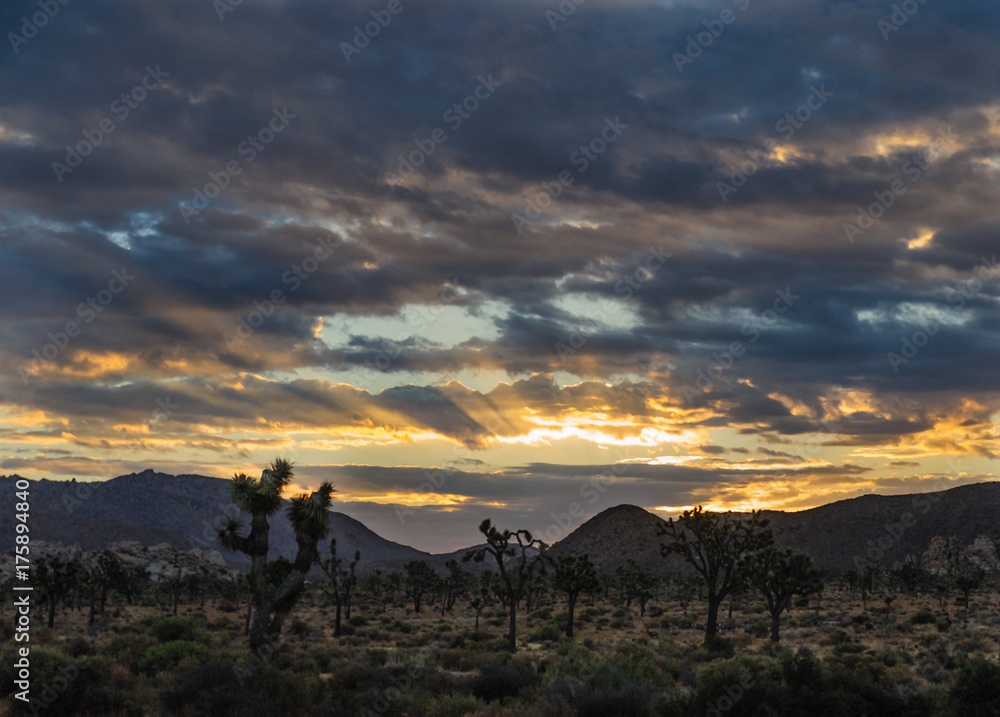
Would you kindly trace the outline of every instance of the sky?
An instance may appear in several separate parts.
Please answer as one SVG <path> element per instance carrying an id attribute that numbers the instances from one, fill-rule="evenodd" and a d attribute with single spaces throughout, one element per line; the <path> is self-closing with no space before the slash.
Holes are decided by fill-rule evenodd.
<path id="1" fill-rule="evenodd" d="M 1000 68 L 1000 6 L 991 0 L 656 2 L 652 1 L 262 0 L 13 0 L 0 11 L 0 340 L 0 473 L 56 480 L 102 480 L 141 470 L 222 477 L 259 471 L 278 455 L 296 462 L 295 490 L 335 483 L 335 507 L 388 538 L 437 553 L 475 544 L 482 518 L 555 542 L 597 512 L 624 503 L 673 515 L 686 508 L 799 510 L 868 493 L 919 493 L 995 478 L 1000 410 Z"/>

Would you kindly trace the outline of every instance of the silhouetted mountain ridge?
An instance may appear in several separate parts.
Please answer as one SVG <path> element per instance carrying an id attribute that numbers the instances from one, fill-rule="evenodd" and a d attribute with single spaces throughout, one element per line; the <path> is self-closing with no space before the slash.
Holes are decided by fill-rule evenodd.
<path id="1" fill-rule="evenodd" d="M 183 549 L 219 550 L 230 564 L 244 568 L 248 563 L 243 555 L 224 551 L 211 530 L 232 514 L 246 520 L 229 500 L 227 480 L 195 475 L 172 476 L 148 470 L 101 482 L 31 480 L 30 494 L 32 539 L 98 550 L 118 541 L 136 541 L 147 546 L 167 543 Z M 797 512 L 765 511 L 779 546 L 807 550 L 820 567 L 834 569 L 854 566 L 868 554 L 887 566 L 910 555 L 922 555 L 935 536 L 956 536 L 967 545 L 983 534 L 996 538 L 1000 532 L 1000 481 L 958 486 L 943 492 L 892 496 L 867 495 Z M 658 529 L 665 521 L 656 515 L 635 505 L 618 505 L 597 514 L 551 548 L 551 555 L 588 553 L 601 570 L 612 570 L 629 558 L 650 569 L 662 570 L 682 564 L 676 555 L 665 561 L 661 556 Z M 320 547 L 324 554 L 330 537 L 337 538 L 339 555 L 349 558 L 361 550 L 360 572 L 400 570 L 405 561 L 424 559 L 441 571 L 448 558 L 461 559 L 467 549 L 437 556 L 383 538 L 358 521 L 342 513 L 330 512 L 330 535 Z M 272 556 L 294 557 L 295 541 L 284 510 L 274 516 L 270 535 Z M 0 477 L 0 514 L 13 516 L 16 497 L 13 483 L 18 477 Z M 0 541 L 14 545 L 14 520 L 0 523 Z M 468 569 L 496 569 L 490 561 L 479 566 L 467 564 Z"/>

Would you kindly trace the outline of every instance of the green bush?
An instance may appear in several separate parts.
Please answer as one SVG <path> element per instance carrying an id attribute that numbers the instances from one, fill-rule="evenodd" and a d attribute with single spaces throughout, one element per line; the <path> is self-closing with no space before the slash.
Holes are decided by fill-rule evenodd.
<path id="1" fill-rule="evenodd" d="M 554 622 L 548 622 L 530 633 L 527 640 L 534 642 L 557 641 L 561 637 L 562 633 L 558 625 Z"/>
<path id="2" fill-rule="evenodd" d="M 44 646 L 32 646 L 30 650 L 31 677 L 30 698 L 36 706 L 44 709 L 41 714 L 73 716 L 114 714 L 123 717 L 141 717 L 142 712 L 135 695 L 128 690 L 114 687 L 110 683 L 113 661 L 105 656 L 87 656 L 73 660 L 56 648 Z M 15 650 L 19 647 L 16 643 L 0 648 L 0 699 L 15 693 L 14 676 Z"/>
<path id="3" fill-rule="evenodd" d="M 770 634 L 770 620 L 767 618 L 756 618 L 748 625 L 747 630 L 752 636 L 759 638 L 767 638 Z"/>
<path id="4" fill-rule="evenodd" d="M 160 672 L 170 671 L 174 669 L 184 660 L 203 660 L 213 653 L 209 648 L 199 643 L 183 640 L 176 640 L 151 647 L 143 656 L 139 662 L 139 673 L 147 675 L 154 675 Z"/>
<path id="5" fill-rule="evenodd" d="M 985 717 L 1000 717 L 1000 664 L 977 657 L 969 661 L 961 670 L 950 695 L 950 706 L 955 716 L 966 715 L 973 715 Z"/>
<path id="6" fill-rule="evenodd" d="M 201 642 L 208 642 L 208 637 L 206 631 L 185 618 L 178 617 L 156 618 L 149 627 L 149 634 L 162 643 L 178 641 Z"/>
<path id="7" fill-rule="evenodd" d="M 485 702 L 497 701 L 507 697 L 516 697 L 523 689 L 537 685 L 540 681 L 540 677 L 536 672 L 528 658 L 515 657 L 506 662 L 492 661 L 482 667 L 478 675 L 473 678 L 471 686 L 472 695 Z"/>

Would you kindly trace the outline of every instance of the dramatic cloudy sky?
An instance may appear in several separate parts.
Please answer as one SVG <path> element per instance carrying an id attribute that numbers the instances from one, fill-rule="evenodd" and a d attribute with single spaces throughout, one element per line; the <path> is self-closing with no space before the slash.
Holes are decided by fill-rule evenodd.
<path id="1" fill-rule="evenodd" d="M 1000 268 L 1000 10 L 994 0 L 928 0 L 894 12 L 889 0 L 621 1 L 506 0 L 502 2 L 249 0 L 230 7 L 219 0 L 71 0 L 49 19 L 34 0 L 12 0 L 0 14 L 0 141 L 0 472 L 36 478 L 98 480 L 144 469 L 225 477 L 286 455 L 295 461 L 300 488 L 329 477 L 338 488 L 338 507 L 391 539 L 442 552 L 471 544 L 482 518 L 560 538 L 553 514 L 568 525 L 621 502 L 674 513 L 687 506 L 801 509 L 869 492 L 921 492 L 995 477 L 1000 409 Z M 575 502 L 583 516 L 562 519 Z"/>

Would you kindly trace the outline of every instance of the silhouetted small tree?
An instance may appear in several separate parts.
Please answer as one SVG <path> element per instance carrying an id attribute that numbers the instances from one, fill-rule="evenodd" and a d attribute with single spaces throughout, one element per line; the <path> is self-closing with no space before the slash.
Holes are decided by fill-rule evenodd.
<path id="1" fill-rule="evenodd" d="M 509 607 L 509 623 L 508 648 L 511 653 L 516 652 L 516 620 L 517 604 L 524 592 L 525 584 L 531 577 L 536 567 L 542 563 L 542 555 L 547 546 L 542 540 L 533 538 L 528 530 L 512 531 L 508 530 L 500 531 L 492 525 L 490 519 L 485 519 L 478 528 L 487 540 L 484 547 L 468 551 L 462 560 L 482 562 L 488 554 L 496 561 L 501 579 L 507 592 Z"/>
<path id="2" fill-rule="evenodd" d="M 328 592 L 335 606 L 334 637 L 340 637 L 342 630 L 342 611 L 349 607 L 354 588 L 357 582 L 356 573 L 356 566 L 360 559 L 360 551 L 355 551 L 354 560 L 345 568 L 343 564 L 343 559 L 337 557 L 336 539 L 330 539 L 330 557 L 318 563 L 328 578 L 327 586 Z M 348 612 L 347 619 L 351 618 Z"/>
<path id="3" fill-rule="evenodd" d="M 451 611 L 457 598 L 465 591 L 468 583 L 469 575 L 456 560 L 450 559 L 445 564 L 450 573 L 445 577 L 443 586 L 444 590 L 441 603 L 441 615 L 443 617 L 446 610 Z"/>
<path id="4" fill-rule="evenodd" d="M 560 556 L 552 562 L 553 584 L 556 590 L 567 593 L 567 618 L 566 635 L 571 638 L 574 636 L 574 612 L 577 601 L 581 593 L 598 589 L 600 585 L 595 568 L 588 554 L 577 556 Z"/>
<path id="5" fill-rule="evenodd" d="M 405 586 L 406 594 L 413 602 L 415 612 L 419 613 L 425 596 L 432 590 L 439 579 L 437 575 L 424 560 L 414 560 L 404 563 L 404 569 L 406 573 Z"/>
<path id="6" fill-rule="evenodd" d="M 661 544 L 661 554 L 665 557 L 675 553 L 681 555 L 701 575 L 707 590 L 708 611 L 704 642 L 707 647 L 713 643 L 717 633 L 718 613 L 722 602 L 740 579 L 737 564 L 739 557 L 747 552 L 769 546 L 773 541 L 772 531 L 767 527 L 769 521 L 762 518 L 759 510 L 744 518 L 738 517 L 731 512 L 721 513 L 705 511 L 699 506 L 692 510 L 684 511 L 679 521 L 671 519 L 659 529 L 659 535 L 669 538 L 669 542 Z"/>
<path id="7" fill-rule="evenodd" d="M 62 602 L 70 595 L 79 579 L 81 571 L 80 565 L 75 560 L 65 559 L 57 555 L 44 555 L 35 560 L 33 579 L 33 584 L 40 592 L 48 613 L 47 622 L 48 627 L 52 628 L 54 624 L 54 617 L 57 605 Z"/>
<path id="8" fill-rule="evenodd" d="M 789 549 L 781 551 L 771 546 L 743 555 L 739 562 L 739 567 L 751 584 L 761 592 L 771 618 L 770 633 L 772 642 L 776 643 L 780 640 L 779 627 L 781 613 L 791 608 L 793 598 L 797 595 L 804 596 L 819 592 L 822 588 L 822 582 L 810 556 L 806 553 Z"/>

